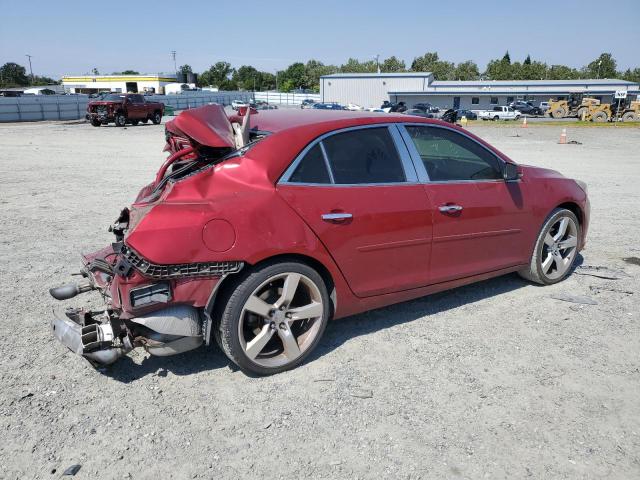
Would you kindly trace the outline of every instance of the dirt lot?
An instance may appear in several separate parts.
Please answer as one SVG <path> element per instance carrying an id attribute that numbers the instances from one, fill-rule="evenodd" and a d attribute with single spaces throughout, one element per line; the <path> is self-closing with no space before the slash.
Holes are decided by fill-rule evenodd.
<path id="1" fill-rule="evenodd" d="M 172 358 L 153 358 L 140 351 L 108 369 L 96 370 L 56 342 L 49 333 L 48 321 L 54 301 L 46 289 L 67 281 L 79 265 L 78 252 L 96 249 L 112 240 L 106 228 L 163 161 L 163 126 L 93 128 L 83 124 L 0 124 L 0 263 L 2 270 L 0 296 L 0 478 L 59 478 L 69 465 L 82 465 L 75 478 L 343 478 L 347 479 L 514 478 L 640 478 L 640 268 L 621 259 L 640 256 L 640 128 L 570 128 L 567 136 L 583 145 L 557 145 L 561 129 L 551 126 L 530 128 L 477 126 L 470 128 L 520 162 L 552 167 L 589 183 L 593 222 L 580 273 L 553 287 L 536 287 L 512 275 L 334 322 L 310 361 L 294 371 L 267 378 L 250 378 L 232 368 L 217 348 L 204 348 Z M 598 302 L 593 306 L 551 299 L 552 294 L 583 295 Z M 585 266 L 607 267 L 616 280 L 593 277 Z M 95 296 L 76 297 L 75 303 L 96 302 Z"/>

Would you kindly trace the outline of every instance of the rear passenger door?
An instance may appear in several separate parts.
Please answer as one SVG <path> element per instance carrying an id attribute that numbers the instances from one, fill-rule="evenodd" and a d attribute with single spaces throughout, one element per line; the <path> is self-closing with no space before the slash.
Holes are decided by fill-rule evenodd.
<path id="1" fill-rule="evenodd" d="M 343 130 L 324 135 L 310 144 L 296 159 L 285 173 L 277 187 L 280 194 L 293 207 L 320 239 L 334 259 L 356 296 L 364 297 L 415 288 L 429 283 L 429 263 L 432 231 L 430 207 L 423 186 L 417 182 L 417 174 L 396 125 L 377 125 Z"/>

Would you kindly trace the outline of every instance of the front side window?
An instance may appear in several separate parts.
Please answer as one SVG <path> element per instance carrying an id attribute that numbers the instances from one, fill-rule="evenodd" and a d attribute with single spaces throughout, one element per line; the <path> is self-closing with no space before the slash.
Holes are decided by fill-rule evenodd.
<path id="1" fill-rule="evenodd" d="M 322 140 L 332 173 L 335 184 L 360 184 L 405 182 L 406 180 L 401 160 L 396 148 L 392 137 L 387 127 L 359 129 L 335 134 Z"/>
<path id="2" fill-rule="evenodd" d="M 493 154 L 475 141 L 454 131 L 444 128 L 416 126 L 406 126 L 406 130 L 414 143 L 431 181 L 446 181 L 493 180 L 502 178 L 500 162 Z"/>
<path id="3" fill-rule="evenodd" d="M 332 182 L 331 181 L 321 149 L 320 144 L 317 144 L 307 152 L 289 179 L 290 182 L 301 183 L 328 184 Z"/>

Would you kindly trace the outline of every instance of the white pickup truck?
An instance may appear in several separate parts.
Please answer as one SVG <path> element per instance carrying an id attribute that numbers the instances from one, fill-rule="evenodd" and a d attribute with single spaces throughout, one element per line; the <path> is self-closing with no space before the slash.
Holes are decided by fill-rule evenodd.
<path id="1" fill-rule="evenodd" d="M 497 106 L 490 110 L 486 110 L 477 112 L 478 118 L 481 118 L 483 120 L 517 120 L 522 116 L 521 111 L 515 110 L 511 107 L 505 106 Z"/>

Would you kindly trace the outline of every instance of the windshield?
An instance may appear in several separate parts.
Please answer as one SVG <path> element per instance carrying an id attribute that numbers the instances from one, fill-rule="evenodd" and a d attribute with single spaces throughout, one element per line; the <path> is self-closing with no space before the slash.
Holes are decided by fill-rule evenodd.
<path id="1" fill-rule="evenodd" d="M 111 94 L 107 94 L 109 95 L 104 96 L 102 100 L 105 101 L 112 101 L 121 102 L 125 97 L 125 95 Z"/>

